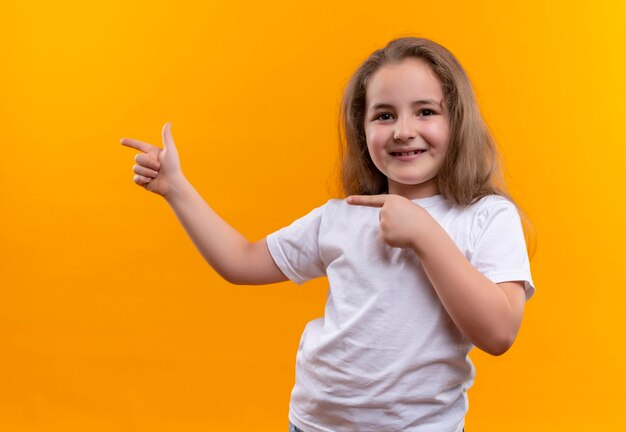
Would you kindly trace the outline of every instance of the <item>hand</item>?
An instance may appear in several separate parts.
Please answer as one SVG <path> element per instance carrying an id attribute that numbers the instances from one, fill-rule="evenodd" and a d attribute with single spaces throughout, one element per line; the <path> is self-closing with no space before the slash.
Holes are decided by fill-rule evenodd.
<path id="1" fill-rule="evenodd" d="M 381 195 L 359 195 L 349 196 L 346 200 L 348 204 L 375 207 L 381 208 L 379 217 L 380 223 L 381 238 L 384 242 L 393 247 L 417 249 L 417 244 L 421 236 L 420 234 L 427 221 L 426 216 L 429 214 L 421 207 L 407 199 L 399 195 L 387 194 Z"/>
<path id="2" fill-rule="evenodd" d="M 133 170 L 136 174 L 133 179 L 135 183 L 149 191 L 160 195 L 164 197 L 173 190 L 173 185 L 183 177 L 178 154 L 171 132 L 171 123 L 167 122 L 162 129 L 162 140 L 164 148 L 162 149 L 150 144 L 130 138 L 121 138 L 121 144 L 142 151 L 134 157 L 137 164 L 133 166 Z"/>

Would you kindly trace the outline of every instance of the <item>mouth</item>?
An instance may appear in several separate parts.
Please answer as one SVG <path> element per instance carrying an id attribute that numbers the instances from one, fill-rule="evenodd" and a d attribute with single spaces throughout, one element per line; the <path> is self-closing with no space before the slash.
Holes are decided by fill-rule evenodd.
<path id="1" fill-rule="evenodd" d="M 390 152 L 390 155 L 396 157 L 409 156 L 413 156 L 424 152 L 427 150 L 416 149 L 418 150 L 414 150 L 405 152 Z"/>

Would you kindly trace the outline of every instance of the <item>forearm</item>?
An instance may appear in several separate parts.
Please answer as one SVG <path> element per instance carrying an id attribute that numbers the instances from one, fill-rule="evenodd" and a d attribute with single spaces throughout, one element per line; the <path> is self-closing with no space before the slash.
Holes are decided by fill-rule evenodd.
<path id="1" fill-rule="evenodd" d="M 430 215 L 429 214 L 427 220 L 428 226 L 421 230 L 421 237 L 413 248 L 418 256 L 425 271 L 446 310 L 457 326 L 474 345 L 487 352 L 496 355 L 503 353 L 512 343 L 517 331 L 514 313 L 507 297 L 498 285 L 488 279 L 473 267 L 444 229 Z"/>
<path id="2" fill-rule="evenodd" d="M 242 272 L 242 266 L 245 266 L 243 256 L 250 244 L 242 235 L 222 219 L 205 201 L 186 178 L 181 177 L 175 183 L 171 191 L 165 198 L 194 244 L 209 265 L 225 279 L 229 281 L 235 281 Z"/>

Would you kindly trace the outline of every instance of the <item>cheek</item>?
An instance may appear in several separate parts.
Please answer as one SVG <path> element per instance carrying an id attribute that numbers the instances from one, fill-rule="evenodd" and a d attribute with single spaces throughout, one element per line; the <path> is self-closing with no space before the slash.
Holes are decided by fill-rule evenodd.
<path id="1" fill-rule="evenodd" d="M 381 144 L 380 134 L 366 132 L 366 136 L 367 150 L 369 157 L 376 167 L 380 169 L 380 164 L 383 157 L 382 153 L 384 152 L 384 145 Z"/>
<path id="2" fill-rule="evenodd" d="M 366 139 L 368 147 L 370 151 L 374 150 L 378 148 L 383 144 L 385 143 L 385 139 L 381 130 L 376 128 L 371 128 L 366 131 Z"/>
<path id="3" fill-rule="evenodd" d="M 427 138 L 432 144 L 441 146 L 447 144 L 448 140 L 448 126 L 444 123 L 438 123 L 432 122 L 425 127 L 422 131 L 423 136 Z"/>

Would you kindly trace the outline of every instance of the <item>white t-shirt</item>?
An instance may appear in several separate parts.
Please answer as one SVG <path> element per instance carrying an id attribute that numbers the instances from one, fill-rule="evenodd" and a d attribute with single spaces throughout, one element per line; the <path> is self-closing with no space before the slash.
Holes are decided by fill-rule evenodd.
<path id="1" fill-rule="evenodd" d="M 306 432 L 395 432 L 399 431 L 434 432 L 462 431 L 468 406 L 467 392 L 474 380 L 475 369 L 467 354 L 473 346 L 454 324 L 442 305 L 413 250 L 390 247 L 379 238 L 379 208 L 348 205 L 345 201 L 334 199 L 267 237 L 268 248 L 277 265 L 289 279 L 299 284 L 320 276 L 328 276 L 329 290 L 324 316 L 308 323 L 302 335 L 296 358 L 296 381 L 291 396 L 289 420 Z M 456 206 L 441 195 L 412 200 L 427 210 L 452 238 L 471 264 L 493 282 L 525 281 L 526 300 L 532 296 L 534 289 L 520 217 L 514 205 L 505 198 L 495 195 L 488 196 L 467 207 Z"/>

